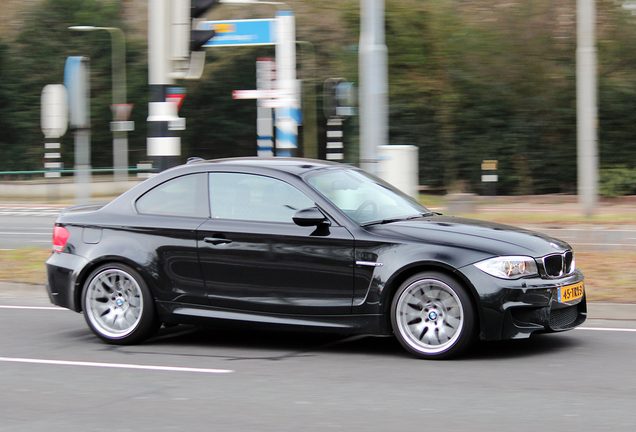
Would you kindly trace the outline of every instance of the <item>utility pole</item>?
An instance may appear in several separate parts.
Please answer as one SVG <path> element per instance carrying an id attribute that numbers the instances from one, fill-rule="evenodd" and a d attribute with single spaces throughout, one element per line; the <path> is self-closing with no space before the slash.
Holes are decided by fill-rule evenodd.
<path id="1" fill-rule="evenodd" d="M 577 49 L 576 53 L 577 115 L 577 153 L 578 199 L 585 216 L 593 216 L 598 200 L 598 173 L 599 165 L 597 128 L 598 124 L 597 101 L 597 58 L 595 42 L 595 17 L 596 13 L 595 0 L 577 0 Z"/>
<path id="2" fill-rule="evenodd" d="M 176 79 L 199 79 L 203 71 L 205 60 L 205 52 L 200 48 L 215 35 L 215 30 L 196 30 L 196 20 L 210 9 L 218 4 L 220 0 L 150 0 L 148 4 L 148 54 L 149 94 L 147 154 L 158 162 L 159 172 L 179 163 L 178 158 L 181 154 L 181 140 L 178 132 L 185 129 L 185 119 L 178 118 L 178 104 L 167 97 L 168 86 L 173 85 Z"/>
<path id="3" fill-rule="evenodd" d="M 276 156 L 291 157 L 297 156 L 298 148 L 297 138 L 298 134 L 298 123 L 296 112 L 299 108 L 297 94 L 296 70 L 295 18 L 292 11 L 277 11 L 276 16 L 276 44 L 275 48 L 276 58 L 276 81 L 277 89 L 285 94 L 282 106 L 276 109 L 275 127 L 276 131 Z"/>
<path id="4" fill-rule="evenodd" d="M 149 107 L 147 149 L 148 156 L 156 160 L 160 172 L 176 164 L 175 160 L 181 153 L 181 142 L 177 132 L 168 129 L 168 125 L 171 119 L 177 116 L 174 104 L 166 101 L 166 88 L 175 82 L 169 75 L 172 70 L 168 53 L 170 32 L 169 0 L 153 0 L 148 2 L 148 52 L 149 62 L 148 66 L 149 82 Z"/>
<path id="5" fill-rule="evenodd" d="M 371 174 L 377 174 L 378 168 L 378 146 L 388 144 L 388 50 L 385 44 L 384 0 L 360 0 L 361 8 L 361 29 L 359 47 L 359 81 L 360 85 L 359 98 L 360 126 L 360 167 Z"/>

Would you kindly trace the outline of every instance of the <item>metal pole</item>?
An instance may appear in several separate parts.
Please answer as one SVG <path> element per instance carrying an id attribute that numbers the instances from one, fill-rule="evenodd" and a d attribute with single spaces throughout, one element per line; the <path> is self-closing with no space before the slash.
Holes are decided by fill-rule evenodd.
<path id="1" fill-rule="evenodd" d="M 262 99 L 257 99 L 257 155 L 260 157 L 271 157 L 274 155 L 273 150 L 273 127 L 272 108 L 263 106 Z M 275 63 L 269 58 L 258 58 L 256 64 L 256 73 L 257 75 L 256 86 L 258 90 L 273 90 L 273 85 L 275 82 Z"/>
<path id="2" fill-rule="evenodd" d="M 303 109 L 303 156 L 309 158 L 318 159 L 317 113 L 316 102 L 316 53 L 315 48 L 311 42 L 303 41 L 296 41 L 297 45 L 310 47 L 311 51 L 311 57 L 312 61 L 311 68 L 311 79 L 305 77 L 306 73 L 303 73 L 303 80 L 306 84 L 302 88 L 304 95 L 302 99 L 304 103 L 305 109 Z M 303 66 L 303 71 L 306 69 Z"/>
<path id="3" fill-rule="evenodd" d="M 585 216 L 593 216 L 598 200 L 598 168 L 599 164 L 597 134 L 597 78 L 596 74 L 597 62 L 595 39 L 595 19 L 596 9 L 594 0 L 577 0 L 577 49 L 576 53 L 577 81 L 577 136 L 578 192 L 579 202 Z"/>
<path id="4" fill-rule="evenodd" d="M 127 97 L 126 86 L 126 77 L 125 34 L 121 29 L 115 28 L 103 28 L 109 31 L 111 36 L 112 52 L 112 76 L 113 81 L 112 85 L 113 105 L 126 104 Z M 113 130 L 113 155 L 114 177 L 114 181 L 127 181 L 128 177 L 128 139 L 126 131 Z M 116 118 L 116 112 L 113 110 L 113 121 L 121 120 Z"/>
<path id="5" fill-rule="evenodd" d="M 76 202 L 80 204 L 85 204 L 90 202 L 91 196 L 92 181 L 91 170 L 92 170 L 90 161 L 91 157 L 90 141 L 91 133 L 90 127 L 86 127 L 76 129 L 75 134 L 75 170 Z"/>
<path id="6" fill-rule="evenodd" d="M 385 42 L 384 0 L 361 0 L 361 29 L 359 47 L 359 75 L 360 89 L 359 96 L 360 118 L 360 167 L 372 174 L 376 174 L 378 161 L 377 150 L 378 146 L 388 144 L 388 52 Z"/>
<path id="7" fill-rule="evenodd" d="M 77 26 L 71 26 L 68 30 L 81 31 L 87 31 L 104 30 L 108 31 L 111 37 L 111 52 L 112 94 L 112 104 L 117 105 L 126 104 L 127 97 L 126 84 L 126 49 L 125 34 L 121 29 L 113 27 Z M 128 141 L 127 132 L 114 128 L 113 131 L 113 155 L 114 181 L 126 181 L 128 178 Z M 113 124 L 117 123 L 116 112 L 113 109 Z"/>
<path id="8" fill-rule="evenodd" d="M 298 124 L 293 111 L 298 110 L 296 92 L 297 92 L 296 75 L 295 17 L 292 11 L 278 11 L 276 15 L 276 62 L 277 72 L 276 81 L 278 90 L 285 92 L 290 96 L 286 96 L 284 105 L 276 110 L 275 126 L 276 130 L 276 156 L 297 156 L 297 148 Z"/>

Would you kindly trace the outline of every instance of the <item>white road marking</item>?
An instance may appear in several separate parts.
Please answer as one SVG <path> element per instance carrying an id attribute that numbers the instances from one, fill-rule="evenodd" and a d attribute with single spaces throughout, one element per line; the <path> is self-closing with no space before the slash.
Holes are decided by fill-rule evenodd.
<path id="1" fill-rule="evenodd" d="M 52 237 L 52 231 L 50 232 L 0 232 L 0 235 L 29 235 L 44 236 L 48 236 Z"/>
<path id="2" fill-rule="evenodd" d="M 234 373 L 234 370 L 220 369 L 194 368 L 144 365 L 130 364 L 108 363 L 92 362 L 70 361 L 20 358 L 0 357 L 0 362 L 35 364 L 71 366 L 106 368 L 125 369 L 146 370 L 172 372 L 207 373 L 218 374 Z"/>
<path id="3" fill-rule="evenodd" d="M 578 330 L 599 331 L 606 331 L 627 332 L 636 332 L 636 329 L 624 328 L 605 328 L 585 327 L 579 327 L 575 329 Z"/>
<path id="4" fill-rule="evenodd" d="M 575 245 L 596 246 L 636 246 L 636 244 L 624 243 L 580 243 L 569 241 L 570 246 L 571 245 Z"/>
<path id="5" fill-rule="evenodd" d="M 69 310 L 61 307 L 48 307 L 26 306 L 16 306 L 4 305 L 0 305 L 0 309 L 10 309 L 31 310 L 50 310 L 63 311 L 67 311 Z"/>

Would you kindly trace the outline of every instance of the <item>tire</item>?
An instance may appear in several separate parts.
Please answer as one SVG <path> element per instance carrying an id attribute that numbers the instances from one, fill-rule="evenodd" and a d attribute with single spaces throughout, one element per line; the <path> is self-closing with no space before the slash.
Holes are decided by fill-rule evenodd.
<path id="1" fill-rule="evenodd" d="M 391 321 L 394 333 L 401 344 L 406 350 L 418 357 L 426 359 L 445 359 L 458 355 L 467 349 L 474 340 L 475 328 L 475 311 L 468 293 L 454 278 L 438 272 L 423 272 L 415 275 L 406 280 L 395 293 L 391 307 Z"/>
<path id="2" fill-rule="evenodd" d="M 86 322 L 94 334 L 107 343 L 124 345 L 136 343 L 153 335 L 159 326 L 152 296 L 146 284 L 138 272 L 128 266 L 117 263 L 109 263 L 101 266 L 94 270 L 85 282 L 82 294 L 82 305 Z"/>

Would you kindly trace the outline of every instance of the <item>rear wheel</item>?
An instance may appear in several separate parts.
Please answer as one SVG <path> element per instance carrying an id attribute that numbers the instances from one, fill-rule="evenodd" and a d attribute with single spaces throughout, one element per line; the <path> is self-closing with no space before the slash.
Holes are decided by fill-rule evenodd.
<path id="1" fill-rule="evenodd" d="M 407 279 L 400 287 L 393 298 L 391 310 L 391 321 L 395 335 L 406 350 L 421 358 L 440 359 L 456 356 L 467 348 L 474 338 L 475 320 L 474 308 L 467 292 L 456 280 L 442 273 L 434 272 L 424 272 Z"/>
<path id="2" fill-rule="evenodd" d="M 147 286 L 139 274 L 134 269 L 122 264 L 112 263 L 101 266 L 91 273 L 84 286 L 82 296 L 82 302 L 85 318 L 93 333 L 106 342 L 114 344 L 131 344 L 151 336 L 157 330 L 158 325 L 152 296 Z"/>

